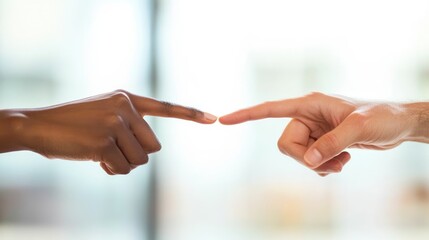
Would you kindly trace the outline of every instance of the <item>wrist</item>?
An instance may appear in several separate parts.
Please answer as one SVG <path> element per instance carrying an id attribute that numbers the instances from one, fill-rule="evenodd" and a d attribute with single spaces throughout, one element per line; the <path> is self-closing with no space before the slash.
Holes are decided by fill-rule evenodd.
<path id="1" fill-rule="evenodd" d="M 15 110 L 0 110 L 0 152 L 9 152 L 13 151 L 26 150 L 27 146 L 25 144 L 25 139 L 26 127 L 28 118 L 23 111 Z"/>
<path id="2" fill-rule="evenodd" d="M 407 115 L 411 123 L 410 126 L 412 128 L 410 136 L 410 141 L 424 142 L 429 143 L 429 103 L 425 102 L 415 103 L 405 104 Z"/>

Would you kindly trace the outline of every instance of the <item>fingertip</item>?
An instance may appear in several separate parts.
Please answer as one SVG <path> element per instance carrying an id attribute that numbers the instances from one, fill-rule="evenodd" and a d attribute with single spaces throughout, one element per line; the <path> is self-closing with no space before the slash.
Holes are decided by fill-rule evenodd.
<path id="1" fill-rule="evenodd" d="M 219 118 L 219 122 L 224 125 L 231 125 L 235 124 L 240 123 L 236 118 L 234 114 L 230 114 L 222 116 Z"/>
<path id="2" fill-rule="evenodd" d="M 158 152 L 162 149 L 162 147 L 161 143 L 157 140 L 158 141 L 154 144 L 150 146 L 147 146 L 143 148 L 146 153 L 146 154 L 150 154 Z M 147 163 L 149 159 L 148 155 L 146 155 L 144 159 L 145 161 L 145 163 Z"/>
<path id="3" fill-rule="evenodd" d="M 339 161 L 342 165 L 343 166 L 348 163 L 351 159 L 351 154 L 349 152 L 345 151 L 343 152 L 339 155 L 340 157 Z"/>
<path id="4" fill-rule="evenodd" d="M 100 165 L 103 170 L 109 175 L 115 175 L 109 168 L 105 163 L 101 162 L 100 161 Z"/>
<path id="5" fill-rule="evenodd" d="M 228 125 L 227 116 L 227 115 L 224 116 L 219 117 L 219 119 L 218 119 L 220 123 L 224 125 Z"/>
<path id="6" fill-rule="evenodd" d="M 212 114 L 206 112 L 205 111 L 203 115 L 204 117 L 204 122 L 202 123 L 211 124 L 215 123 L 218 119 L 218 117 Z"/>
<path id="7" fill-rule="evenodd" d="M 318 174 L 322 176 L 333 173 L 341 173 L 345 165 L 349 161 L 351 157 L 349 153 L 347 152 L 343 152 L 341 153 L 335 157 L 327 161 L 320 166 L 312 170 L 314 170 Z"/>
<path id="8" fill-rule="evenodd" d="M 351 154 L 349 152 L 345 151 L 343 152 L 342 153 L 346 156 L 344 157 L 348 160 L 347 161 L 351 159 Z"/>

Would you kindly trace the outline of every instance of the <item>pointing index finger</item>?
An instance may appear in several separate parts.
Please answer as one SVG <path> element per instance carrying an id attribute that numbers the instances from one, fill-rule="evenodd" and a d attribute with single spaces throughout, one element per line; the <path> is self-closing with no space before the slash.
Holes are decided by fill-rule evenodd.
<path id="1" fill-rule="evenodd" d="M 271 101 L 260 104 L 231 113 L 223 116 L 218 119 L 223 124 L 228 125 L 237 124 L 249 121 L 257 120 L 267 118 L 291 117 L 295 117 L 299 108 L 300 100 L 297 98 L 293 99 L 289 99 L 277 101 Z"/>
<path id="2" fill-rule="evenodd" d="M 205 124 L 211 124 L 217 121 L 217 117 L 209 113 L 204 112 L 194 108 L 179 105 L 150 98 L 143 97 L 134 95 L 131 95 L 131 100 L 138 111 L 143 115 L 148 115 L 153 116 L 174 118 L 183 119 Z"/>

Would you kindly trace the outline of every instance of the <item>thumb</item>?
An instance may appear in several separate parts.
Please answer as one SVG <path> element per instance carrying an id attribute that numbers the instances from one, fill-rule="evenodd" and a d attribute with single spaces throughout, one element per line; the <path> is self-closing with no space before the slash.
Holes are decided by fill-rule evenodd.
<path id="1" fill-rule="evenodd" d="M 317 141 L 314 142 L 304 155 L 304 159 L 307 164 L 313 169 L 314 169 L 320 166 L 324 163 L 339 155 L 345 149 L 356 142 L 358 137 L 359 129 L 357 129 L 351 125 L 344 122 L 336 127 L 336 128 L 320 137 Z"/>

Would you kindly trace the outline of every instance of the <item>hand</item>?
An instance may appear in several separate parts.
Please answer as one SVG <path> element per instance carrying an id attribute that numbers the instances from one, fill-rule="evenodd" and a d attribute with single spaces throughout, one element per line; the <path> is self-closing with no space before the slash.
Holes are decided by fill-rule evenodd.
<path id="1" fill-rule="evenodd" d="M 146 115 L 177 118 L 194 121 L 199 123 L 208 124 L 216 122 L 216 117 L 212 115 L 195 109 L 172 104 L 134 95 L 125 91 L 120 90 L 104 94 L 73 102 L 41 109 L 15 110 L 3 112 L 13 129 L 13 134 L 8 135 L 13 139 L 7 146 L 0 147 L 0 152 L 11 150 L 30 150 L 51 158 L 57 158 L 79 160 L 93 160 L 99 162 L 102 168 L 109 174 L 127 174 L 136 167 L 148 162 L 148 154 L 159 151 L 161 146 L 152 130 L 142 117 Z"/>
<path id="2" fill-rule="evenodd" d="M 290 156 L 306 166 L 312 169 L 322 176 L 332 173 L 340 172 L 345 164 L 350 160 L 351 156 L 345 149 L 351 147 L 358 148 L 382 150 L 393 148 L 407 140 L 420 141 L 424 142 L 428 140 L 421 135 L 420 126 L 422 111 L 428 111 L 427 105 L 423 108 L 417 104 L 408 104 L 363 102 L 341 97 L 330 96 L 319 93 L 314 93 L 303 97 L 278 101 L 268 102 L 232 113 L 222 117 L 218 120 L 223 124 L 236 124 L 248 121 L 269 118 L 288 117 L 292 118 L 278 141 L 278 146 L 281 152 Z"/>

